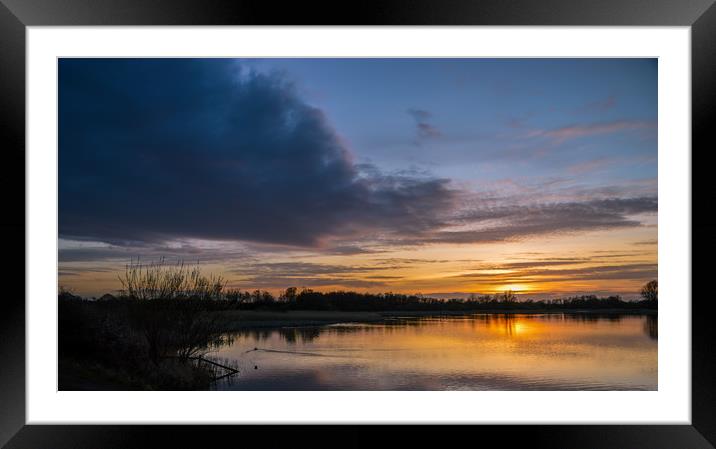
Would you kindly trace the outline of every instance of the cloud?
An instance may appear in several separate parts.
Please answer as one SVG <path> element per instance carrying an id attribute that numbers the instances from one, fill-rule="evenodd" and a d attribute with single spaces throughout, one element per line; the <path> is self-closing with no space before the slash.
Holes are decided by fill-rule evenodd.
<path id="1" fill-rule="evenodd" d="M 66 267 L 58 271 L 58 276 L 62 277 L 65 276 L 78 276 L 89 273 L 112 273 L 115 271 L 110 268 L 101 268 L 95 267 L 91 268 L 87 267 L 78 268 L 72 267 Z"/>
<path id="2" fill-rule="evenodd" d="M 439 230 L 412 240 L 407 238 L 400 241 L 405 244 L 438 243 L 487 243 L 521 239 L 535 236 L 641 226 L 641 222 L 631 216 L 647 213 L 655 213 L 657 209 L 657 199 L 649 197 L 637 198 L 614 198 L 583 201 L 520 205 L 509 205 L 480 208 L 463 212 L 455 219 L 455 223 L 473 227 L 467 230 Z"/>
<path id="3" fill-rule="evenodd" d="M 272 273 L 279 273 L 289 277 L 300 276 L 313 276 L 327 274 L 347 274 L 368 272 L 382 269 L 383 268 L 368 266 L 353 266 L 300 262 L 273 262 L 269 263 L 257 263 L 231 269 L 230 272 L 239 274 Z"/>
<path id="4" fill-rule="evenodd" d="M 384 267 L 358 266 L 352 266 L 312 263 L 299 262 L 275 262 L 271 263 L 259 263 L 249 264 L 229 270 L 230 273 L 244 276 L 246 278 L 238 283 L 251 288 L 274 288 L 278 286 L 287 287 L 292 286 L 311 287 L 334 286 L 338 285 L 349 288 L 365 288 L 385 285 L 382 281 L 370 279 L 388 279 L 377 276 L 371 276 L 351 277 L 351 275 L 359 275 L 384 269 Z"/>
<path id="5" fill-rule="evenodd" d="M 658 240 L 656 239 L 652 239 L 654 240 L 647 240 L 634 242 L 633 245 L 644 246 L 655 246 L 658 244 Z"/>
<path id="6" fill-rule="evenodd" d="M 321 254 L 344 255 L 350 255 L 365 254 L 378 253 L 384 251 L 384 250 L 377 249 L 359 245 L 352 245 L 338 245 L 330 248 L 322 249 Z"/>
<path id="7" fill-rule="evenodd" d="M 596 135 L 611 134 L 618 132 L 632 130 L 655 129 L 656 125 L 654 121 L 632 120 L 619 120 L 615 121 L 588 124 L 581 124 L 571 125 L 551 130 L 534 130 L 529 133 L 527 137 L 548 137 L 556 143 L 563 143 L 569 140 Z"/>
<path id="8" fill-rule="evenodd" d="M 596 159 L 585 161 L 571 165 L 566 169 L 572 174 L 577 175 L 581 175 L 592 172 L 601 171 L 617 162 L 617 160 L 613 158 L 600 158 Z"/>
<path id="9" fill-rule="evenodd" d="M 413 108 L 411 108 L 406 111 L 415 121 L 418 135 L 421 138 L 433 138 L 440 137 L 442 134 L 440 130 L 429 122 L 433 115 L 429 111 Z"/>
<path id="10" fill-rule="evenodd" d="M 658 271 L 658 266 L 654 263 L 641 263 L 639 264 L 631 264 L 593 267 L 577 269 L 550 270 L 534 271 L 530 275 L 553 276 L 553 279 L 563 279 L 567 277 L 574 280 L 602 280 L 645 279 L 657 277 Z"/>
<path id="11" fill-rule="evenodd" d="M 617 99 L 613 94 L 603 99 L 587 103 L 576 111 L 580 112 L 604 112 L 613 109 L 617 104 Z"/>
<path id="12" fill-rule="evenodd" d="M 658 265 L 654 263 L 640 263 L 605 265 L 560 269 L 544 268 L 545 264 L 537 262 L 532 266 L 516 267 L 505 264 L 502 268 L 508 270 L 518 268 L 515 272 L 500 274 L 489 274 L 481 273 L 479 269 L 474 272 L 460 274 L 452 277 L 463 279 L 486 280 L 498 283 L 532 283 L 530 284 L 557 282 L 575 281 L 612 280 L 643 280 L 656 278 L 658 274 Z"/>
<path id="13" fill-rule="evenodd" d="M 168 263 L 183 261 L 190 263 L 198 262 L 205 263 L 215 263 L 237 258 L 246 259 L 250 257 L 244 249 L 234 248 L 227 244 L 222 247 L 204 248 L 186 243 L 174 242 L 170 245 L 147 243 L 125 243 L 118 245 L 111 245 L 100 247 L 67 247 L 58 249 L 58 262 L 63 263 L 99 262 L 98 261 L 126 263 L 137 259 L 148 262 L 155 261 L 165 258 Z"/>
<path id="14" fill-rule="evenodd" d="M 591 260 L 588 258 L 553 258 L 555 259 L 518 262 L 505 263 L 490 268 L 493 269 L 503 269 L 510 270 L 538 267 L 555 266 L 567 266 L 586 263 Z"/>
<path id="15" fill-rule="evenodd" d="M 353 162 L 351 154 L 322 111 L 302 101 L 294 85 L 282 75 L 250 72 L 227 59 L 61 59 L 59 63 L 59 231 L 61 237 L 90 239 L 125 246 L 187 238 L 242 241 L 315 247 L 334 237 L 354 236 L 364 232 L 424 232 L 443 225 L 441 216 L 452 207 L 456 194 L 446 179 L 385 174 L 376 169 L 366 174 Z"/>

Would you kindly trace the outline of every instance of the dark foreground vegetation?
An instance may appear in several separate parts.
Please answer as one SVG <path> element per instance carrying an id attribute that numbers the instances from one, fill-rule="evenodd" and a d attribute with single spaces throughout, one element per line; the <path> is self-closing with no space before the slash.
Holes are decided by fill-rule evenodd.
<path id="1" fill-rule="evenodd" d="M 61 289 L 59 296 L 59 386 L 60 390 L 83 389 L 115 390 L 120 389 L 207 389 L 217 379 L 234 373 L 233 367 L 217 364 L 206 355 L 211 350 L 227 342 L 226 331 L 241 328 L 241 315 L 231 311 L 276 312 L 304 311 L 335 312 L 332 319 L 342 321 L 361 320 L 359 312 L 464 313 L 475 312 L 566 312 L 583 311 L 629 313 L 657 309 L 657 283 L 653 280 L 642 289 L 642 301 L 627 301 L 617 296 L 605 297 L 585 296 L 539 301 L 521 300 L 510 291 L 495 295 L 472 296 L 468 298 L 444 300 L 421 296 L 389 293 L 377 294 L 340 291 L 318 292 L 307 289 L 288 288 L 278 298 L 261 289 L 252 292 L 226 289 L 222 277 L 203 276 L 198 268 L 188 268 L 183 265 L 169 267 L 161 263 L 148 265 L 130 264 L 120 279 L 123 288 L 117 296 L 107 294 L 96 300 L 86 300 Z"/>
<path id="2" fill-rule="evenodd" d="M 123 289 L 118 297 L 105 296 L 103 300 L 91 301 L 81 299 L 66 291 L 60 290 L 58 315 L 59 335 L 59 389 L 205 389 L 216 379 L 232 373 L 232 367 L 218 365 L 204 357 L 211 349 L 224 343 L 225 324 L 221 314 L 215 313 L 227 304 L 219 300 L 224 284 L 220 278 L 203 276 L 197 268 L 189 269 L 182 265 L 169 268 L 160 263 L 146 266 L 130 264 L 121 279 Z"/>

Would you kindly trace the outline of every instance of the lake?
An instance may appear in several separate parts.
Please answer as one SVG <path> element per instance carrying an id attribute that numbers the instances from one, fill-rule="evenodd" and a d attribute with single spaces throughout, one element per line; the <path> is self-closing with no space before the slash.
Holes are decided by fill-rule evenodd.
<path id="1" fill-rule="evenodd" d="M 378 324 L 345 323 L 321 326 L 250 329 L 230 335 L 228 344 L 211 353 L 210 357 L 230 363 L 240 369 L 238 374 L 217 382 L 214 388 L 222 390 L 657 390 L 657 353 L 658 327 L 656 315 L 603 315 L 592 313 L 569 314 L 552 313 L 548 314 L 476 314 L 457 316 L 397 317 Z"/>

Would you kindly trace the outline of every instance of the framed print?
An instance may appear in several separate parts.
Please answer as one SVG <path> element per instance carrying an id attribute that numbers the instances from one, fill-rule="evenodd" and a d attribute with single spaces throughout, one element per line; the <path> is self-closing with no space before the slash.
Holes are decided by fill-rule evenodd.
<path id="1" fill-rule="evenodd" d="M 24 166 L 25 179 L 7 182 L 4 228 L 19 252 L 23 233 L 24 295 L 8 296 L 2 331 L 2 442 L 11 447 L 112 447 L 204 444 L 205 438 L 271 438 L 273 445 L 315 440 L 314 432 L 338 441 L 402 441 L 408 433 L 423 441 L 443 442 L 447 432 L 467 438 L 490 436 L 540 447 L 712 447 L 716 438 L 710 312 L 703 285 L 708 263 L 692 263 L 692 234 L 711 231 L 705 216 L 692 224 L 697 199 L 712 187 L 694 174 L 711 168 L 705 158 L 712 141 L 707 113 L 713 106 L 716 8 L 709 1 L 653 4 L 647 15 L 638 2 L 623 2 L 609 10 L 583 2 L 457 2 L 445 8 L 429 2 L 360 5 L 350 15 L 329 9 L 317 17 L 310 8 L 273 10 L 252 2 L 147 6 L 137 2 L 4 2 L 1 12 L 4 120 L 7 167 Z M 707 253 L 711 239 L 704 235 L 693 254 Z M 17 262 L 9 279 L 19 278 Z"/>

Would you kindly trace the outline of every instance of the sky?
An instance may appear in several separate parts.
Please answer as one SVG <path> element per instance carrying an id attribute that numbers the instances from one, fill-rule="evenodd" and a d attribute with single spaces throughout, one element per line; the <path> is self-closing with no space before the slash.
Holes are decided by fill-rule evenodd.
<path id="1" fill-rule="evenodd" d="M 229 287 L 277 292 L 291 286 L 328 290 L 419 293 L 439 297 L 460 297 L 512 290 L 525 297 L 544 298 L 583 294 L 635 296 L 642 285 L 657 276 L 657 59 L 66 59 L 58 60 L 59 85 L 58 188 L 59 213 L 58 284 L 86 297 L 119 290 L 118 276 L 130 260 L 199 263 L 205 273 L 222 274 Z"/>

